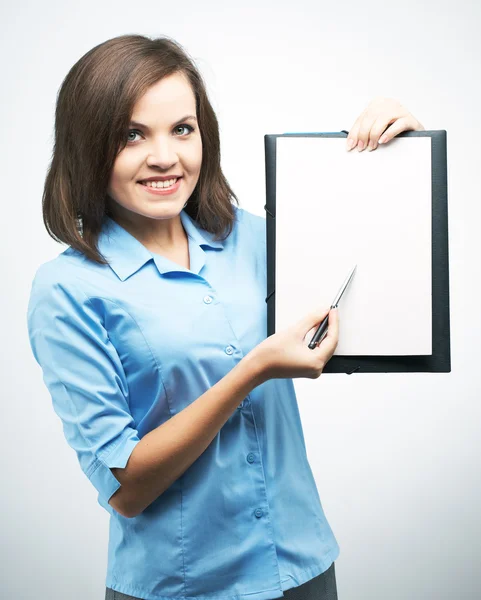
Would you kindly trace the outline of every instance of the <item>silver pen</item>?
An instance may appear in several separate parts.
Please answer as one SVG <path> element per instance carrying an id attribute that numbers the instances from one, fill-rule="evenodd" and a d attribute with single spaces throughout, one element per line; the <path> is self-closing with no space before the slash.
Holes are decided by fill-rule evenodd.
<path id="1" fill-rule="evenodd" d="M 327 331 L 328 326 L 329 312 L 319 326 L 309 344 L 309 348 L 313 349 L 321 342 L 324 335 Z M 330 308 L 331 309 L 337 308 L 339 302 L 344 292 L 351 280 L 353 276 L 357 266 L 356 264 L 347 277 L 336 296 Z"/>

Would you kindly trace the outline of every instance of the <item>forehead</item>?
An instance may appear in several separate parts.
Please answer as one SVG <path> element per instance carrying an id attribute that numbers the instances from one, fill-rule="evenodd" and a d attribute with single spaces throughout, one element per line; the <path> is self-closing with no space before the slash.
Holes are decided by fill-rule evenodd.
<path id="1" fill-rule="evenodd" d="M 175 73 L 164 78 L 152 85 L 138 101 L 135 105 L 132 117 L 133 120 L 142 121 L 142 118 L 148 118 L 149 115 L 158 117 L 163 114 L 167 115 L 169 119 L 176 116 L 180 117 L 185 114 L 189 114 L 196 115 L 196 107 L 195 96 L 190 84 L 186 77 L 180 73 Z"/>

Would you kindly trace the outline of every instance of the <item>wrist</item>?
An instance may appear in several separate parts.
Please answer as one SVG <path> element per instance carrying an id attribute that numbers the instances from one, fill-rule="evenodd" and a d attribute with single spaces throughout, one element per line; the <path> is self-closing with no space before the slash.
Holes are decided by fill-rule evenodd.
<path id="1" fill-rule="evenodd" d="M 247 366 L 253 383 L 253 388 L 263 383 L 269 379 L 269 365 L 264 353 L 257 347 L 255 347 L 242 359 Z"/>

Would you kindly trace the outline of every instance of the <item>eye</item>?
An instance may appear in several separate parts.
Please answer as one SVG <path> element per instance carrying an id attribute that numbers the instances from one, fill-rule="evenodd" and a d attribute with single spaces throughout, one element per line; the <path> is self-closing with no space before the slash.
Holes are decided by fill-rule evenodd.
<path id="1" fill-rule="evenodd" d="M 128 137 L 128 136 L 132 134 L 132 133 L 136 134 L 137 133 L 141 134 L 140 133 L 139 131 L 135 129 L 132 129 L 128 131 L 127 140 L 127 142 L 130 142 L 135 141 Z"/>
<path id="2" fill-rule="evenodd" d="M 185 137 L 194 131 L 193 127 L 187 124 L 182 124 L 175 127 L 174 130 L 178 130 L 187 129 L 187 134 L 178 136 L 179 137 Z M 142 135 L 142 133 L 137 129 L 131 129 L 128 131 L 127 138 L 127 142 L 129 143 L 137 141 L 137 140 L 130 138 L 128 137 L 133 134 L 135 135 L 137 134 Z"/>
<path id="3" fill-rule="evenodd" d="M 186 128 L 188 129 L 188 133 L 190 133 L 194 131 L 194 128 L 191 126 L 187 124 L 181 124 L 183 125 L 179 125 L 174 129 L 181 129 Z"/>

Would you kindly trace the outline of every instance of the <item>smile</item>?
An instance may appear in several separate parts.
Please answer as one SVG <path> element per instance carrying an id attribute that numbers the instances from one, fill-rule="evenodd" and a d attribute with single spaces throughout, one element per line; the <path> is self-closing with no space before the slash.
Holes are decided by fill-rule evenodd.
<path id="1" fill-rule="evenodd" d="M 172 194 L 176 192 L 179 188 L 181 183 L 181 178 L 177 178 L 179 179 L 169 180 L 165 182 L 138 182 L 147 192 L 152 194 L 163 195 Z M 166 184 L 166 187 L 163 186 Z"/>

